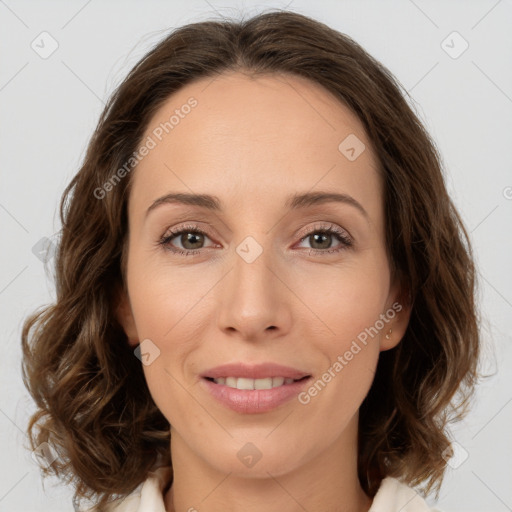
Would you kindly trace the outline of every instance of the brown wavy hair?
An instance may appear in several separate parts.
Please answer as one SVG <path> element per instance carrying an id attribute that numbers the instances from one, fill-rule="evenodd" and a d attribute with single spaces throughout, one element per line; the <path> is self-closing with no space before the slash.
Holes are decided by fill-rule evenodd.
<path id="1" fill-rule="evenodd" d="M 61 237 L 55 257 L 56 301 L 26 318 L 22 329 L 23 380 L 38 408 L 27 427 L 32 450 L 47 441 L 60 456 L 50 465 L 41 465 L 44 477 L 51 473 L 75 485 L 75 499 L 93 498 L 100 508 L 113 498 L 127 495 L 144 481 L 157 459 L 171 466 L 169 423 L 156 406 L 150 394 L 141 368 L 115 315 L 117 292 L 125 288 L 125 267 L 129 173 L 100 200 L 96 193 L 135 152 L 152 116 L 173 93 L 197 79 L 217 76 L 227 71 L 241 71 L 254 76 L 273 74 L 301 76 L 323 86 L 354 112 L 362 122 L 377 155 L 384 184 L 386 244 L 393 272 L 399 275 L 412 303 L 410 322 L 402 341 L 393 349 L 381 353 L 373 384 L 360 409 L 358 474 L 363 490 L 373 498 L 384 476 L 395 476 L 413 487 L 424 483 L 423 496 L 440 487 L 446 465 L 444 453 L 449 446 L 449 423 L 465 416 L 479 376 L 477 369 L 480 347 L 475 297 L 476 291 L 475 268 L 468 234 L 445 188 L 441 159 L 436 146 L 406 100 L 406 91 L 387 69 L 349 37 L 301 14 L 272 9 L 246 20 L 212 20 L 185 25 L 171 32 L 139 61 L 107 102 L 79 170 L 65 190 L 60 203 Z"/>

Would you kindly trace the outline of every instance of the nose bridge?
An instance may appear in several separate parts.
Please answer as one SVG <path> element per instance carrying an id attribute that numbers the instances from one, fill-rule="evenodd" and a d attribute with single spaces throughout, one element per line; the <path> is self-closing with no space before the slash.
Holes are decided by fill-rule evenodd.
<path id="1" fill-rule="evenodd" d="M 235 250 L 233 274 L 232 278 L 235 290 L 243 292 L 242 299 L 245 292 L 249 294 L 248 300 L 268 300 L 272 294 L 270 288 L 273 284 L 275 278 L 270 269 L 272 265 L 276 260 L 276 255 L 272 253 L 272 250 L 270 237 L 260 232 L 260 234 L 247 236 L 236 246 Z"/>
<path id="2" fill-rule="evenodd" d="M 236 246 L 233 255 L 231 272 L 223 288 L 224 297 L 219 303 L 223 305 L 220 317 L 221 329 L 234 328 L 246 337 L 253 337 L 263 333 L 267 327 L 272 326 L 282 328 L 287 317 L 284 313 L 286 306 L 275 270 L 278 254 L 273 254 L 271 239 L 262 229 L 258 234 L 248 235 Z"/>

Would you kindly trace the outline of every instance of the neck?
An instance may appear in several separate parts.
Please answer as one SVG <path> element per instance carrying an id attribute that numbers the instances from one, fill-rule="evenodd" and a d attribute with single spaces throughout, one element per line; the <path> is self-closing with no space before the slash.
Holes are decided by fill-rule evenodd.
<path id="1" fill-rule="evenodd" d="M 266 470 L 266 477 L 249 477 L 230 470 L 225 471 L 208 463 L 189 448 L 179 434 L 171 429 L 171 449 L 173 469 L 173 483 L 165 496 L 166 512 L 214 512 L 221 510 L 228 512 L 243 510 L 247 512 L 304 512 L 304 510 L 330 510 L 338 512 L 367 512 L 371 505 L 372 501 L 361 488 L 357 473 L 357 414 L 339 438 L 324 452 L 319 453 L 312 459 L 277 476 Z"/>

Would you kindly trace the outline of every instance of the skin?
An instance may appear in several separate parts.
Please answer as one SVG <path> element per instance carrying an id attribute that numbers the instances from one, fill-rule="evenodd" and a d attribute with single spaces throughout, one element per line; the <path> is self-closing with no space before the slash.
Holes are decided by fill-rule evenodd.
<path id="1" fill-rule="evenodd" d="M 150 121 L 144 138 L 193 96 L 199 103 L 137 166 L 130 179 L 127 293 L 119 298 L 118 316 L 133 350 L 145 338 L 159 348 L 161 354 L 143 369 L 152 397 L 171 425 L 171 450 L 175 481 L 165 495 L 166 511 L 211 511 L 286 512 L 312 510 L 367 512 L 373 501 L 362 491 L 357 475 L 357 429 L 359 408 L 371 385 L 380 353 L 397 345 L 405 332 L 410 312 L 403 303 L 400 283 L 393 281 L 385 249 L 383 191 L 377 160 L 359 118 L 321 86 L 298 77 L 279 75 L 252 78 L 238 72 L 200 80 L 177 91 Z M 359 333 L 372 326 L 397 300 L 404 308 L 306 405 L 294 399 L 265 414 L 241 414 L 224 407 L 199 385 L 201 371 L 229 362 L 274 362 L 303 370 L 317 379 L 347 350 Z M 332 202 L 297 210 L 284 207 L 289 194 L 322 190 L 348 194 L 363 206 L 368 217 L 349 204 Z M 212 212 L 197 206 L 164 203 L 145 215 L 153 201 L 170 192 L 205 193 L 217 196 L 223 203 L 223 212 Z M 188 245 L 186 236 L 176 235 L 169 244 L 180 249 L 198 248 L 200 254 L 186 256 L 172 253 L 156 242 L 172 228 L 179 228 L 190 222 L 208 234 Z M 334 254 L 326 251 L 344 246 L 333 234 L 327 241 L 307 235 L 326 229 L 332 224 L 348 232 L 354 244 Z M 355 161 L 349 161 L 337 147 L 349 134 L 355 134 L 367 147 Z M 249 264 L 235 250 L 248 235 L 255 239 L 264 252 Z M 250 441 L 263 456 L 252 468 L 242 464 L 236 453 Z"/>

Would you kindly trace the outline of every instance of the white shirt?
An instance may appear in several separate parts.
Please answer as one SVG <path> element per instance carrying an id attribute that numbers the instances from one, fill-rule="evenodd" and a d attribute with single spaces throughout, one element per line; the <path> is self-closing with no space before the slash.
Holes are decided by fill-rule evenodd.
<path id="1" fill-rule="evenodd" d="M 164 491 L 171 477 L 171 470 L 169 466 L 163 466 L 149 473 L 147 479 L 142 483 L 128 496 L 122 501 L 109 504 L 104 508 L 105 512 L 166 512 L 164 504 Z M 382 481 L 377 493 L 374 497 L 372 505 L 368 512 L 443 512 L 436 508 L 429 508 L 423 498 L 410 487 L 391 477 L 386 477 Z M 99 512 L 94 507 L 85 510 L 81 509 L 77 512 Z"/>

